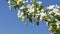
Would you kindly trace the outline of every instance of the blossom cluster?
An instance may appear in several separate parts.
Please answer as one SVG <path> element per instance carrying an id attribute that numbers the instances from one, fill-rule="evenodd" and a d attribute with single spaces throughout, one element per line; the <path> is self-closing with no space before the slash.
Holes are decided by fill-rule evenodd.
<path id="1" fill-rule="evenodd" d="M 59 34 L 60 33 L 60 7 L 57 5 L 51 5 L 47 7 L 42 6 L 42 2 L 37 0 L 30 0 L 32 1 L 24 0 L 15 0 L 11 1 L 13 0 L 8 0 L 10 11 L 13 6 L 15 9 L 18 8 L 18 13 L 17 14 L 18 18 L 25 22 L 26 22 L 25 25 L 26 23 L 27 25 L 26 19 L 27 19 L 31 22 L 35 23 L 33 25 L 33 26 L 38 25 L 39 25 L 39 21 L 46 21 L 46 25 L 49 26 L 49 30 L 51 33 L 52 34 L 57 33 Z M 13 2 L 13 3 L 12 4 L 12 2 Z M 30 2 L 30 3 L 29 4 L 29 2 Z M 33 4 L 30 4 L 31 3 Z M 58 31 L 59 31 L 59 32 L 58 32 Z"/>
<path id="2" fill-rule="evenodd" d="M 52 19 L 53 17 L 55 22 L 50 23 L 49 27 L 50 26 L 49 30 L 53 33 L 52 34 L 56 33 L 55 34 L 58 32 L 56 31 L 60 31 L 59 28 L 60 30 L 60 17 L 59 19 L 60 15 L 60 7 L 57 5 L 50 5 L 50 6 L 46 8 L 49 10 L 48 14 L 51 15 Z M 47 23 L 49 23 L 48 21 Z M 59 34 L 59 32 L 57 33 Z"/>
<path id="3" fill-rule="evenodd" d="M 22 21 L 25 21 L 27 17 L 30 22 L 33 22 L 34 20 L 39 23 L 38 20 L 43 20 L 43 17 L 46 15 L 46 13 L 44 13 L 44 8 L 43 7 L 41 11 L 39 9 L 41 9 L 41 7 L 36 7 L 37 5 L 35 5 L 35 3 L 33 1 L 30 1 L 30 2 L 33 2 L 33 4 L 28 4 L 26 6 L 21 6 L 21 7 L 19 7 L 18 14 L 17 15 L 18 15 L 18 18 L 21 18 Z M 42 2 L 39 1 L 39 2 L 36 2 L 36 4 L 38 4 L 38 6 L 40 6 L 40 5 Z M 28 2 L 28 1 L 26 1 L 24 2 L 23 0 L 23 3 Z M 44 14 L 42 15 L 42 14 Z M 39 19 L 37 20 L 37 19 Z M 18 1 L 17 1 L 18 2 Z M 35 9 L 36 8 L 36 9 Z M 24 18 L 23 18 L 24 17 Z M 39 18 L 38 17 L 39 17 Z"/>

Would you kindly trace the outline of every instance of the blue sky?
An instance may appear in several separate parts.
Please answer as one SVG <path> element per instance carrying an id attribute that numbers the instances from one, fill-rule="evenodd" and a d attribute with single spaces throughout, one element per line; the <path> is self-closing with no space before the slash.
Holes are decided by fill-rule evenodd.
<path id="1" fill-rule="evenodd" d="M 0 0 L 0 34 L 50 34 L 48 30 L 48 28 L 45 23 L 46 22 L 40 22 L 40 25 L 36 27 L 33 27 L 32 24 L 30 24 L 27 26 L 24 25 L 23 22 L 18 19 L 17 14 L 17 10 L 14 10 L 14 9 L 11 11 L 9 10 L 8 5 L 6 1 L 7 0 Z M 60 4 L 60 0 L 39 0 L 42 1 L 44 6 L 55 5 L 56 5 L 56 4 L 60 6 L 59 2 Z"/>

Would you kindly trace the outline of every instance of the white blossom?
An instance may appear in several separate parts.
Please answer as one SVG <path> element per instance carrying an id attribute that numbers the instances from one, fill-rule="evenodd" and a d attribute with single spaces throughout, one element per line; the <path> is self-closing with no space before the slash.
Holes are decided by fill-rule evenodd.
<path id="1" fill-rule="evenodd" d="M 59 28 L 60 26 L 57 25 L 57 28 Z"/>
<path id="2" fill-rule="evenodd" d="M 54 11 L 50 11 L 49 14 L 52 14 L 53 12 Z"/>
<path id="3" fill-rule="evenodd" d="M 41 15 L 39 14 L 36 14 L 35 17 L 38 18 L 38 15 Z"/>
<path id="4" fill-rule="evenodd" d="M 17 4 L 20 4 L 20 1 L 17 1 Z"/>
<path id="5" fill-rule="evenodd" d="M 52 12 L 57 13 L 58 9 L 57 10 L 56 8 L 52 10 L 54 11 Z"/>
<path id="6" fill-rule="evenodd" d="M 58 29 L 60 26 L 59 27 L 60 23 L 60 22 L 57 22 L 56 24 Z"/>
<path id="7" fill-rule="evenodd" d="M 23 6 L 18 9 L 24 9 L 26 7 Z"/>
<path id="8" fill-rule="evenodd" d="M 50 9 L 52 7 L 53 10 L 52 9 L 49 13 L 50 15 L 53 11 L 55 13 L 55 15 L 60 15 L 60 11 L 58 10 L 59 6 L 55 5 L 51 5 L 53 6 L 50 6 Z M 49 8 L 48 6 L 47 8 Z"/>
<path id="9" fill-rule="evenodd" d="M 60 7 L 56 4 L 55 7 L 58 8 Z"/>
<path id="10" fill-rule="evenodd" d="M 47 9 L 54 9 L 54 5 L 49 5 L 51 6 L 47 7 Z"/>
<path id="11" fill-rule="evenodd" d="M 34 8 L 30 8 L 32 9 L 28 9 L 29 13 L 30 13 L 34 12 Z"/>
<path id="12" fill-rule="evenodd" d="M 28 9 L 29 13 L 35 12 L 34 11 L 34 7 L 32 7 L 35 5 L 31 5 L 33 6 L 29 6 L 31 7 Z"/>
<path id="13" fill-rule="evenodd" d="M 58 19 L 54 19 L 58 22 L 59 22 Z"/>
<path id="14" fill-rule="evenodd" d="M 28 3 L 27 8 L 30 8 L 31 6 L 31 4 L 29 4 Z"/>
<path id="15" fill-rule="evenodd" d="M 49 21 L 51 21 L 51 19 L 46 19 Z"/>
<path id="16" fill-rule="evenodd" d="M 46 13 L 41 12 L 40 15 L 40 20 L 44 19 L 43 18 L 46 14 Z"/>
<path id="17" fill-rule="evenodd" d="M 12 6 L 10 4 L 9 7 L 10 11 L 12 8 Z"/>
<path id="18" fill-rule="evenodd" d="M 46 15 L 46 13 L 41 12 L 40 14 L 42 17 Z"/>
<path id="19" fill-rule="evenodd" d="M 17 14 L 19 18 L 20 17 L 20 13 L 21 13 L 19 9 Z"/>
<path id="20" fill-rule="evenodd" d="M 23 12 L 21 12 L 21 15 L 23 15 Z"/>
<path id="21" fill-rule="evenodd" d="M 22 16 L 22 19 L 20 20 L 24 21 L 25 20 L 25 16 Z"/>
<path id="22" fill-rule="evenodd" d="M 22 2 L 25 3 L 25 1 Z"/>
<path id="23" fill-rule="evenodd" d="M 56 15 L 60 15 L 60 11 L 57 9 L 54 10 L 55 14 Z"/>
<path id="24" fill-rule="evenodd" d="M 56 25 L 58 26 L 60 23 L 60 22 L 57 22 Z"/>
<path id="25" fill-rule="evenodd" d="M 10 11 L 12 9 L 11 0 L 8 0 L 9 7 Z"/>
<path id="26" fill-rule="evenodd" d="M 43 3 L 40 1 L 37 2 L 39 5 Z"/>
<path id="27" fill-rule="evenodd" d="M 51 24 L 50 27 L 51 28 L 52 28 Z"/>
<path id="28" fill-rule="evenodd" d="M 19 19 L 20 17 L 23 22 L 25 20 L 25 16 L 23 16 L 23 11 L 22 13 L 19 9 L 18 11 L 18 15 L 17 13 Z"/>
<path id="29" fill-rule="evenodd" d="M 23 11 L 22 13 L 19 9 L 18 11 L 18 15 L 17 13 L 18 17 L 22 17 L 23 13 Z"/>
<path id="30" fill-rule="evenodd" d="M 48 22 L 45 23 L 48 25 Z"/>

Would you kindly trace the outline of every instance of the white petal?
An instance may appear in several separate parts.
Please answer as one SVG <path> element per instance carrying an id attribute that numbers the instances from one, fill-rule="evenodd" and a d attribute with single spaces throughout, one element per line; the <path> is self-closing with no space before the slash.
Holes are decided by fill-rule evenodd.
<path id="1" fill-rule="evenodd" d="M 56 25 L 59 26 L 60 22 L 57 22 Z"/>
<path id="2" fill-rule="evenodd" d="M 48 9 L 53 9 L 54 7 L 54 5 L 50 5 L 50 6 L 46 8 Z"/>
<path id="3" fill-rule="evenodd" d="M 23 6 L 21 7 L 20 8 L 20 9 L 24 9 L 26 7 Z"/>
<path id="4" fill-rule="evenodd" d="M 52 26 L 49 27 L 52 28 Z"/>
<path id="5" fill-rule="evenodd" d="M 37 2 L 39 5 L 43 3 L 40 1 Z"/>
<path id="6" fill-rule="evenodd" d="M 30 8 L 31 4 L 29 4 L 28 3 L 27 8 Z"/>
<path id="7" fill-rule="evenodd" d="M 59 26 L 56 27 L 59 28 Z"/>
<path id="8" fill-rule="evenodd" d="M 41 16 L 45 16 L 47 14 L 42 12 L 40 14 Z"/>

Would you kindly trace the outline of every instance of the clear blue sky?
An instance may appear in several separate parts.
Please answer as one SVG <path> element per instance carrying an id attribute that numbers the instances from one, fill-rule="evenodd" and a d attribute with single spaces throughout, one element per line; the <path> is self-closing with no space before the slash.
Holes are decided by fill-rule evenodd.
<path id="1" fill-rule="evenodd" d="M 13 8 L 12 12 L 9 10 L 8 5 L 6 1 L 7 0 L 0 0 L 0 34 L 49 34 L 48 28 L 44 22 L 41 22 L 39 26 L 37 27 L 32 27 L 32 24 L 30 24 L 27 26 L 24 25 L 23 22 L 18 19 L 17 14 L 17 10 L 14 10 Z M 59 2 L 60 4 L 60 0 L 40 0 L 42 1 L 44 6 L 54 5 L 53 4 L 55 5 L 56 4 L 60 6 Z"/>

